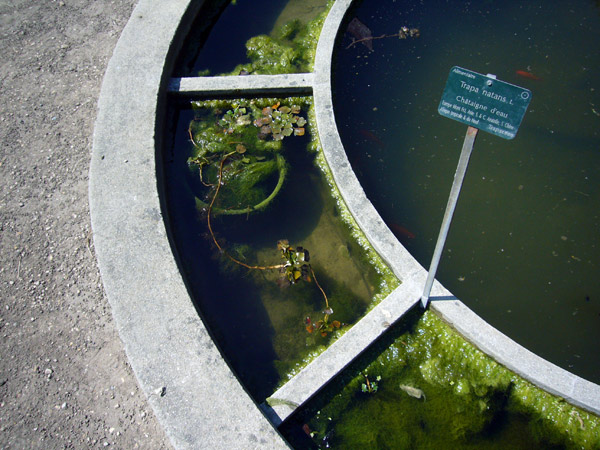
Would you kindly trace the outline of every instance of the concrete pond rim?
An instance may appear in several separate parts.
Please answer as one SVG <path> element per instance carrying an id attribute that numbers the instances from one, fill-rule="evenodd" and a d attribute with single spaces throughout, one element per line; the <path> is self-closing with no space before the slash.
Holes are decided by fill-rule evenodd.
<path id="1" fill-rule="evenodd" d="M 319 40 L 313 73 L 275 76 L 222 77 L 170 79 L 174 58 L 200 8 L 209 1 L 175 0 L 160 2 L 140 0 L 121 36 L 106 71 L 99 100 L 90 167 L 89 199 L 95 250 L 106 294 L 130 363 L 158 419 L 175 448 L 197 448 L 199 442 L 213 448 L 289 448 L 275 427 L 295 410 L 289 404 L 302 404 L 355 357 L 352 353 L 336 351 L 332 344 L 330 353 L 340 354 L 325 376 L 318 358 L 274 394 L 274 398 L 290 401 L 282 406 L 256 405 L 231 371 L 196 311 L 179 270 L 169 242 L 161 204 L 158 155 L 161 151 L 165 108 L 169 95 L 276 94 L 313 92 L 317 125 L 324 155 L 339 191 L 354 219 L 377 251 L 401 281 L 401 285 L 340 339 L 353 340 L 361 349 L 385 332 L 380 323 L 393 323 L 420 300 L 426 272 L 391 233 L 364 193 L 347 159 L 335 124 L 331 88 L 331 60 L 338 31 L 352 0 L 336 0 L 326 20 Z M 600 386 L 575 375 L 535 355 L 488 324 L 436 281 L 433 289 L 430 308 L 468 341 L 506 367 L 541 388 L 595 414 L 600 416 Z M 148 36 L 152 36 L 152 45 L 148 45 Z"/>

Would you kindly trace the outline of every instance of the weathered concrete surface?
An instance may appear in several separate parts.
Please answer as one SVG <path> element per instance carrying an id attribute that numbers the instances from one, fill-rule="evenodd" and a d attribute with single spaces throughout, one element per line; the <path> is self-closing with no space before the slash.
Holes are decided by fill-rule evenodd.
<path id="1" fill-rule="evenodd" d="M 104 79 L 94 137 L 90 179 L 90 203 L 95 245 L 103 281 L 126 352 L 137 377 L 173 445 L 177 448 L 248 449 L 255 448 L 287 448 L 287 445 L 249 397 L 224 361 L 193 306 L 174 259 L 167 237 L 158 195 L 155 157 L 158 145 L 157 117 L 161 117 L 160 105 L 166 93 L 164 66 L 178 26 L 190 5 L 197 7 L 202 3 L 179 0 L 160 2 L 140 0 L 117 45 Z M 152 36 L 152 45 L 148 45 L 148 36 Z"/>

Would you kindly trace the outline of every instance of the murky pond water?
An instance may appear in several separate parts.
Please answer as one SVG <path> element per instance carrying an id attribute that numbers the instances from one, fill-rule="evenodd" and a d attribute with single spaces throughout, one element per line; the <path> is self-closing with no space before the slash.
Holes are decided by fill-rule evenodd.
<path id="1" fill-rule="evenodd" d="M 371 30 L 373 51 L 347 34 L 339 39 L 335 63 L 334 89 L 336 118 L 347 154 L 368 196 L 393 232 L 425 268 L 429 266 L 467 126 L 439 116 L 437 109 L 450 68 L 456 65 L 531 89 L 533 98 L 516 138 L 509 141 L 479 132 L 437 277 L 452 292 L 494 326 L 539 355 L 591 381 L 600 382 L 600 359 L 596 348 L 600 338 L 600 85 L 600 53 L 600 10 L 596 1 L 484 1 L 478 2 L 366 0 L 350 14 Z M 398 33 L 402 26 L 420 29 L 419 38 L 382 37 Z"/>
<path id="2" fill-rule="evenodd" d="M 359 320 L 374 299 L 384 297 L 389 291 L 385 281 L 341 217 L 338 205 L 314 160 L 316 154 L 308 150 L 310 136 L 288 136 L 280 144 L 268 136 L 256 139 L 262 129 L 251 123 L 247 113 L 252 107 L 262 121 L 264 108 L 277 112 L 267 100 L 240 99 L 232 101 L 194 103 L 194 108 L 174 108 L 172 118 L 174 125 L 172 144 L 165 154 L 166 198 L 171 234 L 182 272 L 198 309 L 232 367 L 255 399 L 261 401 L 272 394 L 278 384 L 325 347 L 338 329 L 343 330 Z M 305 115 L 311 99 L 281 99 L 282 104 L 297 105 L 299 117 Z M 284 239 L 307 261 L 292 262 L 290 254 L 282 255 L 280 244 Z M 248 105 L 230 122 L 235 131 L 228 134 L 221 124 L 239 104 Z M 271 198 L 266 207 L 255 207 L 267 197 Z M 277 175 L 275 160 L 280 161 L 281 175 Z M 274 174 L 262 176 L 269 169 Z M 294 125 L 304 124 L 298 118 Z"/>

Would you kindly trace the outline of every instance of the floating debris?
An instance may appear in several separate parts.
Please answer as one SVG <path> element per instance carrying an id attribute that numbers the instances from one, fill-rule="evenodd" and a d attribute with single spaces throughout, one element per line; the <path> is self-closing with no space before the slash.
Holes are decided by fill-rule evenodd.
<path id="1" fill-rule="evenodd" d="M 348 24 L 347 32 L 352 35 L 355 40 L 354 42 L 360 42 L 371 52 L 373 52 L 372 35 L 371 30 L 363 23 L 357 18 L 355 18 Z"/>
<path id="2" fill-rule="evenodd" d="M 423 398 L 424 401 L 426 401 L 426 397 L 424 391 L 418 388 L 417 388 L 407 385 L 400 384 L 399 387 L 410 396 L 419 399 Z"/>

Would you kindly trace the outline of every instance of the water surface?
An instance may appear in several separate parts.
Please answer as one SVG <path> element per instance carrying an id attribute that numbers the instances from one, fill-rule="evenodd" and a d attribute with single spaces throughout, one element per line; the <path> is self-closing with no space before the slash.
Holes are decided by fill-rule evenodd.
<path id="1" fill-rule="evenodd" d="M 437 109 L 450 68 L 457 65 L 531 89 L 533 98 L 516 138 L 509 141 L 479 132 L 438 274 L 437 279 L 491 324 L 537 354 L 591 381 L 600 382 L 600 360 L 596 348 L 600 338 L 600 143 L 600 54 L 600 11 L 595 1 L 491 1 L 473 2 L 372 0 L 361 4 L 346 19 L 359 18 L 376 37 L 398 33 L 401 26 L 420 28 L 420 37 L 411 39 L 385 38 L 373 40 L 373 53 L 363 44 L 353 44 L 349 34 L 340 37 L 335 60 L 334 90 L 336 118 L 347 154 L 369 198 L 395 234 L 424 267 L 428 269 L 467 126 L 437 115 Z"/>

